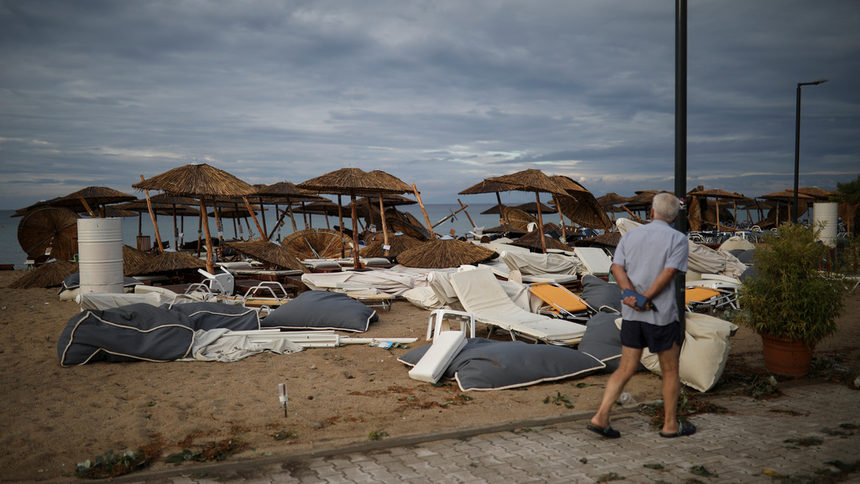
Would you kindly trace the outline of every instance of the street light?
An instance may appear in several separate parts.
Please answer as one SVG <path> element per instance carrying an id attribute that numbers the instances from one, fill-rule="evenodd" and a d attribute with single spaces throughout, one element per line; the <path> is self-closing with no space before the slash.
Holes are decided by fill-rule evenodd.
<path id="1" fill-rule="evenodd" d="M 796 119 L 795 142 L 794 186 L 793 195 L 793 202 L 791 214 L 792 223 L 796 223 L 798 218 L 798 197 L 799 175 L 799 158 L 801 106 L 801 90 L 802 86 L 813 85 L 818 85 L 828 81 L 826 79 L 820 79 L 815 81 L 798 83 L 796 90 Z"/>

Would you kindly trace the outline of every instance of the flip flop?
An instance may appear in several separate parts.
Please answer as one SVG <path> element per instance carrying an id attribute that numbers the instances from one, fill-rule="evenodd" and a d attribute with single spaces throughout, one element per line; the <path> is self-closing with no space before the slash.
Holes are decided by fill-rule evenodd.
<path id="1" fill-rule="evenodd" d="M 660 436 L 666 438 L 672 438 L 692 435 L 696 433 L 696 427 L 692 423 L 684 421 L 686 422 L 679 422 L 679 428 L 677 432 L 668 434 L 661 431 L 659 433 Z"/>
<path id="2" fill-rule="evenodd" d="M 618 438 L 622 435 L 618 431 L 614 429 L 608 424 L 604 427 L 600 427 L 589 423 L 587 426 L 587 429 L 600 435 L 607 438 Z"/>

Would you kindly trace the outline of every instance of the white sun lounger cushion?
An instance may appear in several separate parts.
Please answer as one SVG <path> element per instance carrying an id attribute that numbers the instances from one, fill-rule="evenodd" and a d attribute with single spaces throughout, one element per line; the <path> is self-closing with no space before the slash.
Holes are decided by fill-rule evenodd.
<path id="1" fill-rule="evenodd" d="M 697 313 L 686 313 L 686 333 L 680 356 L 680 378 L 681 382 L 701 392 L 706 392 L 716 384 L 723 372 L 730 349 L 730 337 L 739 327 L 729 322 L 709 315 Z M 641 361 L 643 365 L 654 373 L 661 374 L 658 356 L 650 352 L 645 348 Z"/>
<path id="2" fill-rule="evenodd" d="M 584 266 L 585 272 L 600 275 L 608 275 L 612 264 L 612 260 L 603 249 L 592 247 L 577 247 L 573 249 L 575 254 L 578 257 Z"/>
<path id="3" fill-rule="evenodd" d="M 466 311 L 474 314 L 479 322 L 496 326 L 504 330 L 520 333 L 546 342 L 561 342 L 581 338 L 586 329 L 584 325 L 529 312 L 516 305 L 507 295 L 490 270 L 480 269 L 450 274 L 450 281 L 461 303 Z"/>
<path id="4" fill-rule="evenodd" d="M 408 373 L 409 377 L 416 380 L 432 383 L 437 383 L 454 358 L 466 344 L 466 337 L 464 332 L 460 331 L 445 331 L 438 334 L 434 339 L 428 350 Z"/>

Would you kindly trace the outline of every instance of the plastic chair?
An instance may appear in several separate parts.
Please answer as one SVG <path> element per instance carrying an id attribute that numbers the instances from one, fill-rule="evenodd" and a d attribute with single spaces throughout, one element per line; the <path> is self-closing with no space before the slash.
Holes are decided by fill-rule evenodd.
<path id="1" fill-rule="evenodd" d="M 434 338 L 442 332 L 442 324 L 445 319 L 452 319 L 460 323 L 460 331 L 465 334 L 468 327 L 470 337 L 475 339 L 475 319 L 473 314 L 471 313 L 446 309 L 438 309 L 431 312 L 426 335 L 426 340 L 431 340 L 431 334 Z"/>

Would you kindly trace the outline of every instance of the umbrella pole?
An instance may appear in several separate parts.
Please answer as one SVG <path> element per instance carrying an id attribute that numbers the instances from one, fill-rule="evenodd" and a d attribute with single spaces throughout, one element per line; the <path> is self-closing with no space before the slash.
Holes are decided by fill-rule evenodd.
<path id="1" fill-rule="evenodd" d="M 223 249 L 224 245 L 223 230 L 223 226 L 220 215 L 220 209 L 216 200 L 214 203 L 214 214 L 216 222 L 216 229 L 218 233 L 219 245 L 217 250 L 219 258 L 223 259 Z"/>
<path id="2" fill-rule="evenodd" d="M 176 203 L 172 205 L 173 211 L 173 217 L 174 239 L 174 250 L 177 251 L 179 250 L 179 240 L 178 242 L 179 235 L 179 231 L 178 227 L 177 222 Z"/>
<path id="3" fill-rule="evenodd" d="M 720 232 L 720 223 L 719 202 L 719 198 L 715 198 L 716 214 L 716 219 L 717 223 L 716 227 L 717 235 L 719 238 Z"/>
<path id="4" fill-rule="evenodd" d="M 214 264 L 212 260 L 212 255 L 213 251 L 206 209 L 204 199 L 201 197 L 199 201 L 200 211 L 200 218 L 204 231 L 207 250 L 207 256 L 206 263 L 207 271 L 211 274 L 215 274 Z"/>
<path id="5" fill-rule="evenodd" d="M 268 230 L 267 226 L 265 210 L 263 202 L 262 197 L 258 197 L 258 202 L 260 207 L 261 213 L 263 231 L 262 234 L 268 234 Z M 268 239 L 269 238 L 264 236 L 264 238 Z"/>
<path id="6" fill-rule="evenodd" d="M 250 205 L 246 197 L 242 196 L 243 202 L 244 200 L 245 205 L 248 210 L 251 217 L 254 221 L 257 228 L 263 240 L 267 241 L 266 232 L 261 228 L 260 224 L 257 219 L 255 214 Z"/>
<path id="7" fill-rule="evenodd" d="M 499 210 L 500 222 L 505 232 L 509 231 L 507 223 L 503 213 L 503 206 L 501 200 L 500 195 L 497 190 L 495 193 L 497 200 Z"/>
<path id="8" fill-rule="evenodd" d="M 184 219 L 185 215 L 180 216 L 180 228 L 179 247 L 177 247 L 177 251 L 178 250 L 184 245 Z"/>
<path id="9" fill-rule="evenodd" d="M 387 258 L 389 256 L 390 248 L 388 235 L 387 226 L 384 214 L 383 197 L 381 193 L 379 193 L 379 204 L 381 220 L 382 230 L 383 232 L 384 254 Z M 369 197 L 368 200 L 369 203 Z"/>
<path id="10" fill-rule="evenodd" d="M 232 217 L 232 223 L 234 230 L 234 238 L 238 240 L 239 239 L 237 223 L 237 217 Z M 238 213 L 235 214 L 238 215 Z"/>
<path id="11" fill-rule="evenodd" d="M 560 217 L 561 226 L 562 234 L 562 242 L 566 243 L 566 231 L 564 217 L 558 197 L 553 193 L 553 198 Z"/>
<path id="12" fill-rule="evenodd" d="M 270 234 L 269 233 L 269 237 L 270 241 L 271 239 L 274 235 L 274 234 L 282 224 L 283 223 L 283 219 L 286 217 L 287 213 L 286 211 L 283 211 L 277 221 L 277 223 Z M 278 210 L 277 204 L 276 207 L 276 214 Z"/>
<path id="13" fill-rule="evenodd" d="M 430 234 L 430 240 L 435 239 L 435 233 L 432 225 L 430 221 L 427 213 L 418 191 L 414 183 L 411 186 L 421 209 Z"/>
<path id="14" fill-rule="evenodd" d="M 350 197 L 351 195 L 351 212 L 353 228 L 352 238 L 353 240 L 353 251 L 354 269 L 357 270 L 360 268 L 358 239 L 357 219 L 355 199 L 355 193 L 351 190 Z"/>
<path id="15" fill-rule="evenodd" d="M 303 200 L 302 202 L 300 202 L 302 207 L 304 226 L 305 231 L 309 228 L 308 219 L 308 215 L 306 211 L 305 210 L 305 204 Z"/>
<path id="16" fill-rule="evenodd" d="M 293 212 L 291 208 L 291 203 L 288 199 L 288 205 L 287 210 L 288 210 L 291 221 L 293 233 L 297 232 L 297 228 Z"/>
<path id="17" fill-rule="evenodd" d="M 344 239 L 343 230 L 343 224 L 342 203 L 341 194 L 338 194 L 338 210 L 339 224 L 341 243 L 341 258 L 345 258 L 345 247 L 343 243 L 343 237 Z M 295 223 L 294 226 L 295 229 Z"/>
<path id="18" fill-rule="evenodd" d="M 462 209 L 473 228 L 473 230 L 478 228 L 477 227 L 471 218 L 467 210 L 465 209 L 469 206 L 468 205 L 464 205 L 460 199 L 458 198 L 457 200 Z"/>
<path id="19" fill-rule="evenodd" d="M 535 191 L 537 207 L 537 211 L 539 226 L 540 236 L 542 251 L 545 255 L 546 251 L 546 244 L 544 232 L 543 227 L 543 223 L 541 209 L 541 205 L 538 191 Z"/>
<path id="20" fill-rule="evenodd" d="M 203 218 L 199 216 L 198 217 L 198 228 L 197 251 L 197 256 L 199 259 L 201 252 L 202 248 L 201 247 L 202 234 L 203 224 Z"/>
<path id="21" fill-rule="evenodd" d="M 152 204 L 149 195 L 148 189 L 144 189 L 144 192 L 147 203 L 148 210 L 152 221 L 154 229 L 158 247 L 160 253 L 164 253 L 164 251 L 157 224 L 157 220 L 153 211 Z M 145 181 L 144 175 L 140 175 L 141 181 Z"/>
<path id="22" fill-rule="evenodd" d="M 374 217 L 372 211 L 372 203 L 368 195 L 365 199 L 367 205 L 368 213 L 368 224 L 374 224 Z M 381 198 L 381 193 L 380 196 Z"/>
<path id="23" fill-rule="evenodd" d="M 138 233 L 138 237 L 142 237 L 142 212 L 138 212 L 139 214 Z"/>

